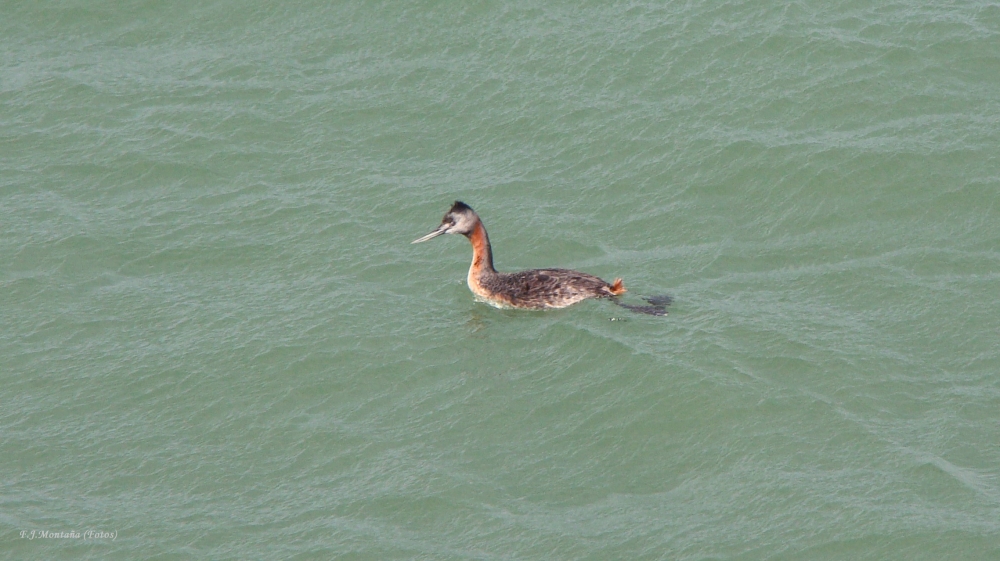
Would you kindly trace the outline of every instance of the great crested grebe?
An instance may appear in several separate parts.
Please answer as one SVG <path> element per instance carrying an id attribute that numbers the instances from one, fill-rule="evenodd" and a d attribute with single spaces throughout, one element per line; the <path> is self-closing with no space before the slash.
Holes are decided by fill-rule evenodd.
<path id="1" fill-rule="evenodd" d="M 562 308 L 589 298 L 612 298 L 618 304 L 631 310 L 652 315 L 666 315 L 665 306 L 670 303 L 668 297 L 645 299 L 653 306 L 634 306 L 622 304 L 614 298 L 626 292 L 621 279 L 617 278 L 610 284 L 593 275 L 566 269 L 539 269 L 510 273 L 497 272 L 494 267 L 490 242 L 485 228 L 480 218 L 472 208 L 457 200 L 435 230 L 411 243 L 420 243 L 444 234 L 462 234 L 468 238 L 473 248 L 473 258 L 467 279 L 470 290 L 480 299 L 496 307 L 505 308 L 535 309 Z"/>

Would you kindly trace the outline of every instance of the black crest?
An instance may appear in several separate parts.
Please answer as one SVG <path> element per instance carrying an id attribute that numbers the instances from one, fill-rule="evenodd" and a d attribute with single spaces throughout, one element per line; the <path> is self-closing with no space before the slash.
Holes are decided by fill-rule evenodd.
<path id="1" fill-rule="evenodd" d="M 468 211 L 472 211 L 474 212 L 472 208 L 466 204 L 460 201 L 455 201 L 451 209 L 447 212 L 451 213 Z"/>

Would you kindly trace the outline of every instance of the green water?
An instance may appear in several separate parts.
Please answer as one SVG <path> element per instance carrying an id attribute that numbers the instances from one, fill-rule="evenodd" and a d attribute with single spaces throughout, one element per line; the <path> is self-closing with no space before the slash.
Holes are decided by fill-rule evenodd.
<path id="1" fill-rule="evenodd" d="M 0 14 L 0 557 L 10 559 L 928 559 L 1000 559 L 1000 8 L 994 3 L 578 3 L 322 2 L 285 4 L 213 2 L 2 2 Z M 458 198 L 477 208 L 489 229 L 499 270 L 562 266 L 625 281 L 631 296 L 669 294 L 676 300 L 667 318 L 636 315 L 602 300 L 544 313 L 493 309 L 474 300 L 464 282 L 471 251 L 460 236 L 414 245 Z"/>

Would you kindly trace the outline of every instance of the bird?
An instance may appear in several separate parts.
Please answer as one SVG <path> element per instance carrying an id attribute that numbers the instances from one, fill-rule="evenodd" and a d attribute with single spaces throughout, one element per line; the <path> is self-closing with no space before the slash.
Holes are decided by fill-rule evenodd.
<path id="1" fill-rule="evenodd" d="M 498 272 L 494 266 L 492 249 L 486 229 L 479 215 L 468 205 L 457 200 L 444 216 L 439 226 L 428 234 L 413 241 L 412 244 L 421 243 L 445 234 L 462 234 L 470 241 L 473 249 L 473 256 L 467 279 L 470 290 L 478 299 L 495 307 L 534 310 L 563 308 L 589 298 L 611 298 L 615 303 L 631 310 L 652 315 L 665 315 L 669 297 L 646 298 L 652 306 L 634 306 L 620 303 L 616 298 L 627 291 L 620 277 L 609 283 L 596 276 L 573 270 L 556 268 L 546 269 L 535 269 L 510 273 Z"/>

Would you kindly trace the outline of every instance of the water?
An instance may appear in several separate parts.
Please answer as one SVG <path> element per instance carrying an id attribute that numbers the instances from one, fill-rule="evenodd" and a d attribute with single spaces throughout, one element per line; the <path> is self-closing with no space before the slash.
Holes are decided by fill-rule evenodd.
<path id="1" fill-rule="evenodd" d="M 0 6 L 0 491 L 0 553 L 10 559 L 986 559 L 1000 558 L 1000 349 L 997 344 L 1000 279 L 1000 10 L 995 3 L 564 3 L 212 3 L 7 2 Z M 464 282 L 471 250 L 454 235 L 413 247 L 456 198 L 477 208 L 489 229 L 499 270 L 562 266 L 624 281 L 632 296 L 669 293 L 676 300 L 667 318 L 640 316 L 601 301 L 545 313 L 496 310 L 474 301 Z"/>

